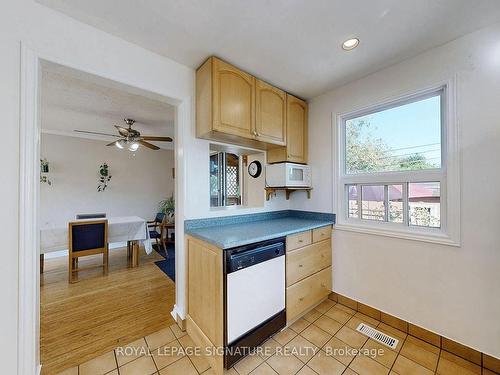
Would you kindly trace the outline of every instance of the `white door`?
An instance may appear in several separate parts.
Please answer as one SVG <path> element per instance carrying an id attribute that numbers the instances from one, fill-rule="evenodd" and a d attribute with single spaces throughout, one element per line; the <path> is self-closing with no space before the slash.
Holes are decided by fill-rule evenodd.
<path id="1" fill-rule="evenodd" d="M 227 275 L 227 338 L 229 344 L 265 321 L 285 308 L 285 256 L 280 256 L 269 260 L 231 273 Z"/>

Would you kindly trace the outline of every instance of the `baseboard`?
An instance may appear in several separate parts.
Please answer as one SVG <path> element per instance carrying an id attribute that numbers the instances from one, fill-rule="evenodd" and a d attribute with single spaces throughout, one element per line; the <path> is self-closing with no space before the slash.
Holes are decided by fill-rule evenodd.
<path id="1" fill-rule="evenodd" d="M 372 307 L 364 304 L 358 301 L 334 292 L 329 295 L 329 299 L 380 321 L 392 327 L 440 348 L 494 372 L 500 373 L 500 359 L 494 357 L 435 333 L 424 328 L 413 324 L 407 321 L 391 315 Z"/>
<path id="2" fill-rule="evenodd" d="M 171 311 L 171 315 L 181 330 L 184 331 L 186 330 L 186 319 L 182 319 L 182 318 L 178 313 L 177 306 L 174 304 L 173 310 Z"/>

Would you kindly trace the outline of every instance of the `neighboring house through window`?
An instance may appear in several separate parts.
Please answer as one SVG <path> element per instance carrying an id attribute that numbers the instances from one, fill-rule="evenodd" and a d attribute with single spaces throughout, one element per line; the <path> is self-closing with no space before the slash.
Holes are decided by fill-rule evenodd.
<path id="1" fill-rule="evenodd" d="M 396 236 L 409 237 L 452 244 L 457 244 L 459 238 L 456 220 L 452 222 L 449 217 L 449 178 L 458 179 L 458 164 L 450 165 L 450 159 L 457 160 L 458 147 L 451 140 L 455 139 L 457 133 L 452 121 L 453 102 L 450 96 L 450 88 L 448 84 L 354 112 L 338 116 L 337 126 L 338 152 L 337 163 L 337 219 L 340 228 L 369 231 Z M 453 185 L 451 197 L 457 199 L 459 188 Z"/>

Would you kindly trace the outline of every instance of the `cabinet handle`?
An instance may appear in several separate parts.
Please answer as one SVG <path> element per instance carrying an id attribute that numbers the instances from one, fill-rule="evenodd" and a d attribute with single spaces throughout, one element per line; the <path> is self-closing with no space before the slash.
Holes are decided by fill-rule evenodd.
<path id="1" fill-rule="evenodd" d="M 322 288 L 326 288 L 326 285 L 323 283 L 321 283 L 321 286 Z"/>
<path id="2" fill-rule="evenodd" d="M 304 240 L 300 239 L 299 238 L 298 243 L 302 243 L 303 241 Z"/>
<path id="3" fill-rule="evenodd" d="M 257 131 L 253 130 L 253 133 L 256 137 L 258 135 Z"/>
<path id="4" fill-rule="evenodd" d="M 304 266 L 301 264 L 299 264 L 298 267 L 301 268 Z"/>
<path id="5" fill-rule="evenodd" d="M 302 302 L 304 299 L 304 297 L 300 297 L 299 300 L 300 301 Z"/>

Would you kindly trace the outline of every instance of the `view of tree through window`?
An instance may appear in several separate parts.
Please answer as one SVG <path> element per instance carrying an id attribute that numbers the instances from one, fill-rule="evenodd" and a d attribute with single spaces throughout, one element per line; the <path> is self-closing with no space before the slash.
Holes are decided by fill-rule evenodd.
<path id="1" fill-rule="evenodd" d="M 437 228 L 441 227 L 440 211 L 441 199 L 440 195 L 441 189 L 440 182 L 434 182 L 423 175 L 422 180 L 414 183 L 392 174 L 387 178 L 389 172 L 437 170 L 441 169 L 442 89 L 431 94 L 423 96 L 413 101 L 405 101 L 398 105 L 384 108 L 355 117 L 344 119 L 345 162 L 346 214 L 350 218 L 398 223 L 410 226 L 432 227 Z"/>
<path id="2" fill-rule="evenodd" d="M 426 99 L 347 120 L 345 124 L 346 156 L 346 174 L 423 169 L 441 168 L 441 96 L 437 95 Z"/>

